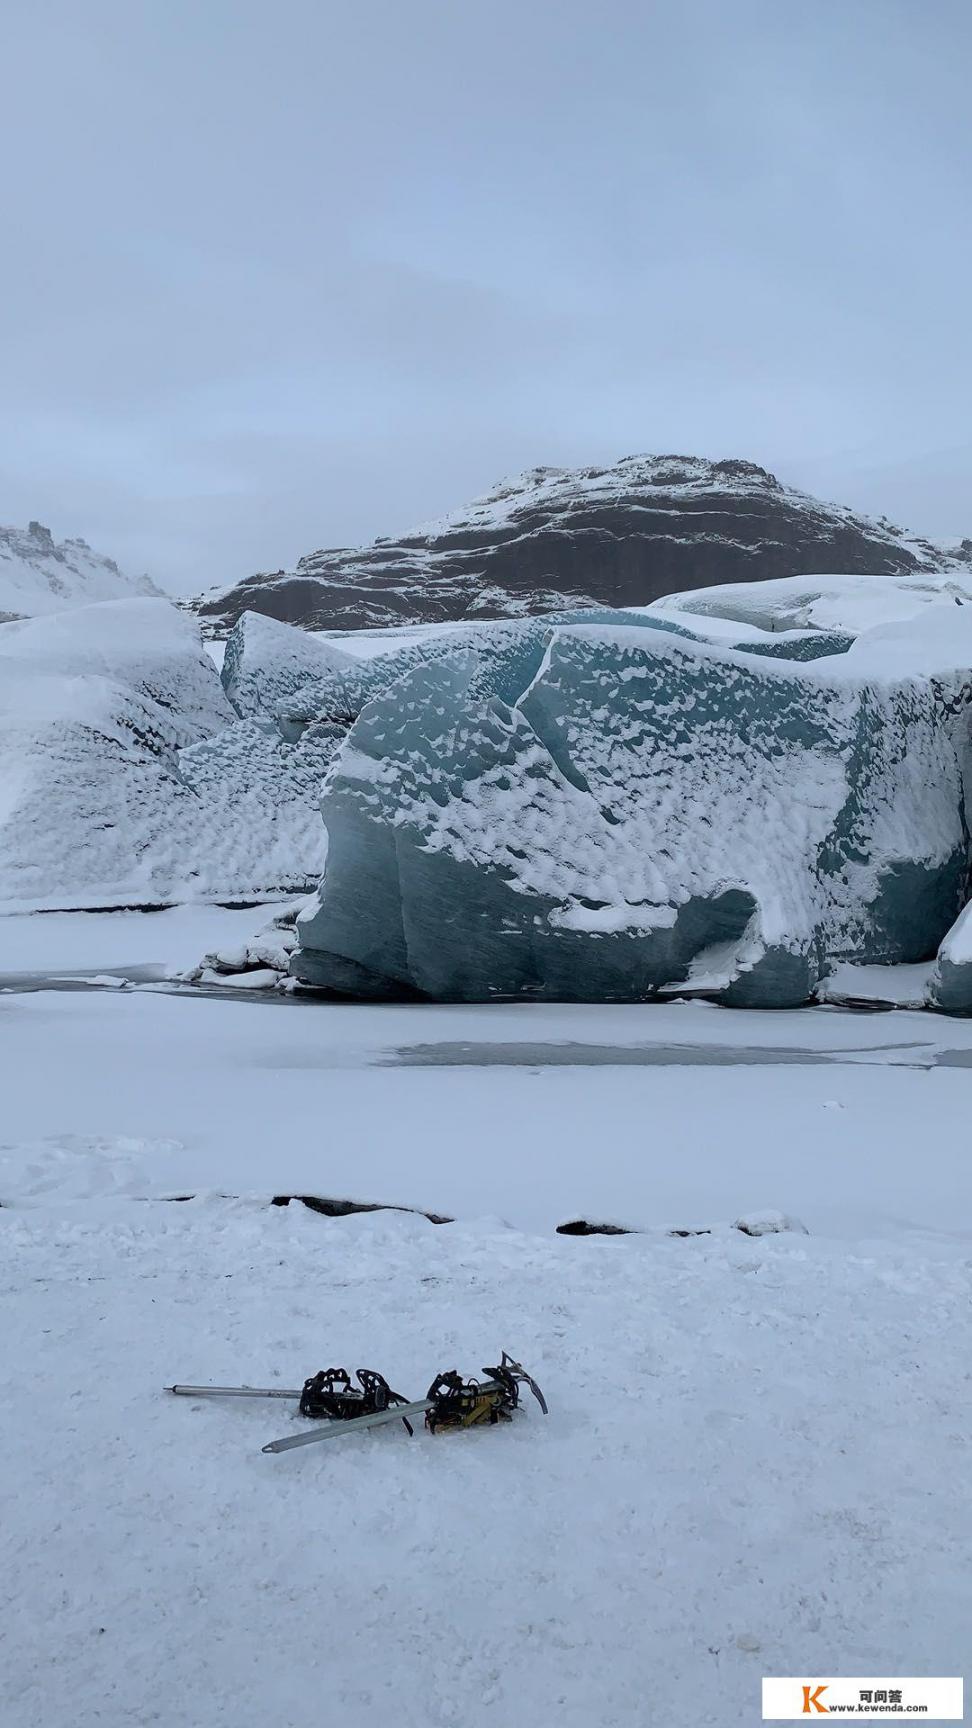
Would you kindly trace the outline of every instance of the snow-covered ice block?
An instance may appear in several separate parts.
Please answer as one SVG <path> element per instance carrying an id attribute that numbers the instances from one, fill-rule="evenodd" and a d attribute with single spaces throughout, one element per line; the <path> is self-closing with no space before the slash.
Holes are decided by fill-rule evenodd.
<path id="1" fill-rule="evenodd" d="M 242 720 L 179 754 L 178 767 L 183 781 L 197 796 L 205 813 L 206 834 L 200 837 L 201 858 L 210 881 L 238 894 L 264 894 L 310 887 L 324 866 L 326 839 L 321 820 L 320 799 L 323 778 L 344 737 L 345 727 L 318 725 L 307 727 L 296 743 L 286 741 L 271 721 Z"/>
<path id="2" fill-rule="evenodd" d="M 922 1009 L 928 1002 L 928 987 L 934 968 L 933 960 L 909 965 L 887 966 L 873 966 L 845 963 L 839 964 L 821 980 L 816 993 L 818 1001 L 840 1005 L 847 1003 L 885 1005 Z"/>
<path id="3" fill-rule="evenodd" d="M 364 707 L 329 771 L 322 805 L 330 841 L 321 892 L 301 916 L 293 973 L 306 982 L 359 994 L 412 989 L 434 999 L 473 1000 L 525 995 L 565 1000 L 639 1000 L 690 975 L 714 974 L 722 1001 L 767 1006 L 804 1002 L 834 959 L 898 963 L 927 958 L 962 904 L 969 845 L 962 815 L 969 764 L 968 727 L 972 633 L 950 630 L 875 631 L 841 652 L 807 663 L 757 655 L 638 624 L 551 624 L 548 619 L 500 627 L 415 666 Z"/>
<path id="4" fill-rule="evenodd" d="M 217 985 L 221 988 L 241 990 L 276 989 L 281 982 L 281 974 L 277 969 L 268 967 L 229 973 L 219 970 L 202 967 L 192 981 L 202 985 Z"/>
<path id="5" fill-rule="evenodd" d="M 303 903 L 299 900 L 278 913 L 251 939 L 239 945 L 208 952 L 195 967 L 173 975 L 185 982 L 212 984 L 232 982 L 242 976 L 272 973 L 274 984 L 288 978 L 290 958 L 296 944 L 296 917 Z"/>
<path id="6" fill-rule="evenodd" d="M 271 721 L 237 720 L 193 621 L 164 599 L 132 599 L 0 626 L 0 904 L 83 906 L 251 896 L 311 886 L 323 866 L 325 838 L 319 811 L 320 783 L 345 729 L 309 726 L 297 744 L 287 744 Z"/>
<path id="7" fill-rule="evenodd" d="M 309 724 L 341 724 L 346 731 L 354 722 L 367 702 L 385 691 L 414 666 L 446 656 L 455 650 L 455 639 L 439 637 L 426 642 L 416 643 L 354 663 L 348 668 L 332 668 L 318 672 L 278 704 L 275 713 L 276 722 L 284 738 L 298 740 Z"/>
<path id="8" fill-rule="evenodd" d="M 197 803 L 178 772 L 179 751 L 210 736 L 232 718 L 210 658 L 204 653 L 196 624 L 164 600 L 138 599 L 89 606 L 68 613 L 0 626 L 0 901 L 84 904 L 160 898 L 163 883 L 198 867 L 192 842 Z"/>
<path id="9" fill-rule="evenodd" d="M 315 723 L 352 725 L 366 703 L 383 694 L 413 669 L 452 657 L 465 645 L 470 645 L 486 665 L 493 668 L 494 692 L 512 703 L 525 680 L 523 652 L 536 654 L 537 644 L 543 640 L 533 620 L 523 621 L 435 634 L 356 662 L 327 664 L 275 706 L 275 720 L 285 739 L 297 740 L 308 725 Z M 718 634 L 744 651 L 776 658 L 807 660 L 847 651 L 854 638 L 848 634 L 807 630 L 770 634 L 748 626 L 727 627 L 720 619 Z M 544 624 L 603 624 L 615 628 L 621 624 L 701 642 L 709 641 L 712 619 L 699 618 L 696 628 L 646 609 L 641 612 L 592 608 L 559 613 L 544 619 Z M 303 635 L 291 627 L 276 625 L 274 630 Z M 497 668 L 506 667 L 505 679 Z"/>
<path id="10" fill-rule="evenodd" d="M 927 987 L 927 999 L 929 1004 L 949 1012 L 965 1014 L 972 1013 L 972 902 L 963 910 L 942 941 Z"/>
<path id="11" fill-rule="evenodd" d="M 345 711 L 348 705 L 344 690 L 345 677 L 355 682 L 359 662 L 316 635 L 254 612 L 243 613 L 227 639 L 220 677 L 228 700 L 240 718 L 273 718 L 281 704 L 303 686 L 317 679 L 328 682 L 334 706 Z"/>
<path id="12" fill-rule="evenodd" d="M 15 708 L 14 679 L 21 679 L 37 689 L 39 706 L 46 700 L 45 680 L 63 688 L 66 680 L 93 677 L 111 681 L 167 713 L 169 733 L 187 743 L 216 731 L 234 719 L 209 656 L 205 653 L 196 622 L 164 598 L 135 598 L 90 605 L 51 615 L 0 625 L 0 664 L 6 713 Z"/>
<path id="13" fill-rule="evenodd" d="M 752 632 L 735 643 L 737 650 L 773 658 L 808 661 L 848 652 L 854 640 L 852 634 L 835 630 L 791 630 L 773 634 L 760 633 L 758 637 Z"/>
<path id="14" fill-rule="evenodd" d="M 384 695 L 415 669 L 450 659 L 471 640 L 480 666 L 479 679 L 489 677 L 491 687 L 512 702 L 528 677 L 524 654 L 530 666 L 538 664 L 542 645 L 532 621 L 524 623 L 517 621 L 480 629 L 472 638 L 470 632 L 437 634 L 401 646 L 368 659 L 355 662 L 349 671 L 342 668 L 316 675 L 277 706 L 276 719 L 284 737 L 299 737 L 306 726 L 331 720 L 351 726 L 367 703 Z M 676 629 L 666 621 L 659 621 L 653 628 Z"/>
<path id="15" fill-rule="evenodd" d="M 842 630 L 791 629 L 781 630 L 740 619 L 733 629 L 731 620 L 700 613 L 696 616 L 687 609 L 679 616 L 673 607 L 671 614 L 663 613 L 657 604 L 638 610 L 589 609 L 565 613 L 545 622 L 604 624 L 614 628 L 623 623 L 647 629 L 663 630 L 693 641 L 706 642 L 715 639 L 740 651 L 773 658 L 807 661 L 847 652 L 854 641 L 853 634 Z"/>
<path id="16" fill-rule="evenodd" d="M 667 595 L 652 603 L 648 610 L 663 615 L 674 614 L 683 621 L 695 615 L 730 620 L 769 632 L 808 629 L 854 634 L 878 625 L 901 622 L 916 617 L 929 607 L 954 608 L 972 604 L 972 574 L 966 562 L 945 573 L 916 573 L 908 575 L 841 574 L 801 575 L 768 581 L 723 585 Z"/>

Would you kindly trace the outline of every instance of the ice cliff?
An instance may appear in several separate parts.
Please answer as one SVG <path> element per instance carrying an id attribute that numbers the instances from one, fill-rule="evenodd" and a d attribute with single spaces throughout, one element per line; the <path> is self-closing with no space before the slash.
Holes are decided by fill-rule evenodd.
<path id="1" fill-rule="evenodd" d="M 220 680 L 193 621 L 162 599 L 127 599 L 0 625 L 0 906 L 90 906 L 273 896 L 320 887 L 300 921 L 294 976 L 343 994 L 479 1001 L 498 996 L 624 1001 L 680 992 L 766 1006 L 804 1002 L 835 967 L 930 963 L 929 1002 L 972 1012 L 972 945 L 967 916 L 972 611 L 963 581 L 942 573 L 902 579 L 806 578 L 678 596 L 638 613 L 597 609 L 406 636 L 340 644 L 246 613 L 229 638 Z"/>
<path id="2" fill-rule="evenodd" d="M 838 959 L 901 963 L 931 956 L 962 907 L 970 860 L 964 805 L 969 772 L 972 635 L 964 614 L 937 605 L 921 620 L 830 640 L 830 653 L 807 660 L 804 632 L 769 635 L 737 625 L 734 645 L 705 619 L 646 614 L 498 625 L 407 666 L 393 684 L 368 696 L 328 772 L 322 806 L 329 837 L 326 870 L 317 899 L 302 916 L 294 974 L 307 982 L 365 996 L 412 991 L 433 999 L 484 1000 L 503 995 L 582 1000 L 637 1000 L 678 986 L 703 988 L 725 1002 L 780 1006 L 806 1001 L 820 976 Z"/>

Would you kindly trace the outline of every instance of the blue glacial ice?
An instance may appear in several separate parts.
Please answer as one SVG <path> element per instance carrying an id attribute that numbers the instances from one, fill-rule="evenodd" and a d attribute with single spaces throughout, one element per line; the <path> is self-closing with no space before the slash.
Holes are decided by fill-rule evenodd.
<path id="1" fill-rule="evenodd" d="M 781 1007 L 807 1001 L 820 977 L 841 960 L 895 965 L 930 958 L 962 907 L 970 863 L 964 792 L 968 781 L 972 643 L 950 614 L 853 636 L 838 629 L 815 659 L 800 629 L 766 638 L 745 619 L 733 645 L 705 638 L 710 619 L 666 619 L 657 613 L 591 614 L 506 624 L 428 643 L 367 673 L 360 709 L 326 776 L 322 806 L 328 839 L 325 875 L 303 916 L 293 972 L 305 982 L 355 995 L 417 994 L 434 999 L 644 1000 L 661 991 L 696 988 L 728 1003 Z M 288 700 L 294 729 L 322 719 L 310 680 Z"/>
<path id="2" fill-rule="evenodd" d="M 927 1004 L 951 1013 L 972 1014 L 972 903 L 965 906 L 955 923 L 946 934 L 940 946 L 927 988 Z"/>

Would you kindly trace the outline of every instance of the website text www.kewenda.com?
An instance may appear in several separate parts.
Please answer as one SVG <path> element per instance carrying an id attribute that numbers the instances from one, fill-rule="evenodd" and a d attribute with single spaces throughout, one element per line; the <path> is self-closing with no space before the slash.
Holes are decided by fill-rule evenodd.
<path id="1" fill-rule="evenodd" d="M 919 1714 L 928 1714 L 929 1707 L 925 1704 L 907 1705 L 900 1703 L 871 1703 L 862 1701 L 857 1703 L 839 1704 L 829 1704 L 825 1713 L 858 1716 L 887 1713 L 899 1715 L 903 1712 Z"/>
<path id="2" fill-rule="evenodd" d="M 963 1721 L 963 1680 L 959 1677 L 910 1677 L 890 1679 L 884 1677 L 820 1678 L 808 1681 L 801 1678 L 763 1677 L 763 1721 L 815 1721 L 828 1716 L 840 1716 L 852 1720 L 867 1720 L 878 1717 L 903 1720 L 911 1716 L 922 1716 L 938 1720 Z"/>

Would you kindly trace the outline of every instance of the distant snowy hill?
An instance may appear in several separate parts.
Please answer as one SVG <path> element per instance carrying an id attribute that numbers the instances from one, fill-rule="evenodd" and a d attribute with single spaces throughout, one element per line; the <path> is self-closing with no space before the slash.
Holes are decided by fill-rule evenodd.
<path id="1" fill-rule="evenodd" d="M 397 539 L 379 539 L 367 548 L 320 550 L 301 559 L 294 570 L 253 576 L 192 602 L 207 627 L 223 634 L 246 609 L 317 630 L 516 617 L 580 605 L 642 606 L 674 591 L 832 571 L 889 576 L 972 567 L 972 539 L 949 549 L 782 485 L 773 475 L 747 461 L 675 456 L 631 456 L 608 468 L 537 468 L 495 488 L 473 504 Z"/>
<path id="2" fill-rule="evenodd" d="M 144 596 L 157 596 L 159 591 L 146 576 L 132 578 L 121 572 L 115 562 L 94 552 L 82 538 L 56 543 L 49 529 L 33 521 L 26 530 L 0 526 L 0 621 L 45 615 L 88 604 Z"/>

